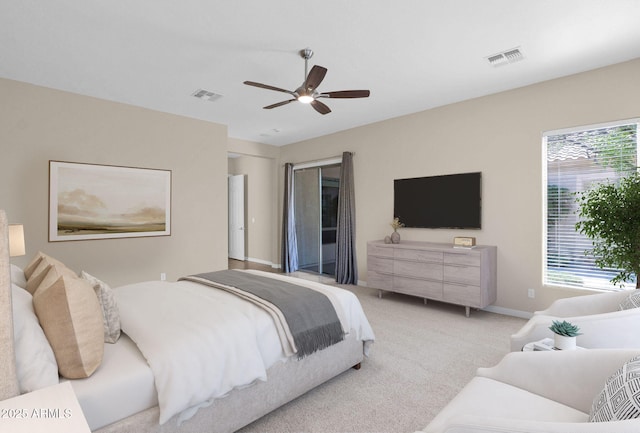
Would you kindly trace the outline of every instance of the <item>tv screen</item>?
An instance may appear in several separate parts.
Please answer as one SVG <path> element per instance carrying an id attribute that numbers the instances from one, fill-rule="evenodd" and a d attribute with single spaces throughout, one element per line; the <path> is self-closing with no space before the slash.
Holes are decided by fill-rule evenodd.
<path id="1" fill-rule="evenodd" d="M 401 179 L 394 180 L 394 214 L 406 227 L 425 228 L 448 228 L 481 229 L 481 172 L 470 173 Z"/>

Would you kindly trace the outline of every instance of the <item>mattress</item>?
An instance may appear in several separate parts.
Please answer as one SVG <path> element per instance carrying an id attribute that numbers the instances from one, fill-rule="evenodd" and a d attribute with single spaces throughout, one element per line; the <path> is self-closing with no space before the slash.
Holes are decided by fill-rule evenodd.
<path id="1" fill-rule="evenodd" d="M 70 380 L 84 414 L 92 431 L 157 405 L 158 401 L 152 372 L 144 358 L 136 346 L 124 332 L 115 344 L 105 344 L 103 361 L 99 369 L 90 378 Z"/>

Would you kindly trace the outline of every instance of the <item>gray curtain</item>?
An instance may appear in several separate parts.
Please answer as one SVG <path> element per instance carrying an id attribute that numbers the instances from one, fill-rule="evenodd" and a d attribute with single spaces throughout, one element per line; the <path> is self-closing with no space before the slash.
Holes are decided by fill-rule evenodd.
<path id="1" fill-rule="evenodd" d="M 356 227 L 355 226 L 355 200 L 353 170 L 353 154 L 350 152 L 344 152 L 342 158 L 339 193 L 338 194 L 338 214 L 337 229 L 336 252 L 336 281 L 341 284 L 357 284 L 358 278 L 355 238 Z"/>
<path id="2" fill-rule="evenodd" d="M 287 273 L 298 270 L 298 256 L 296 232 L 295 225 L 294 202 L 293 167 L 293 163 L 285 163 L 285 182 L 283 202 L 283 216 L 281 256 L 281 260 L 284 272 Z"/>

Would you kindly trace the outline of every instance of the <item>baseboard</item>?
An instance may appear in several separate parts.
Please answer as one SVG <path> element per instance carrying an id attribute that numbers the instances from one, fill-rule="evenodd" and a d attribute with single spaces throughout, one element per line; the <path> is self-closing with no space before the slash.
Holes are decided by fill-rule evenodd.
<path id="1" fill-rule="evenodd" d="M 247 261 L 264 265 L 269 266 L 275 269 L 280 269 L 282 265 L 271 263 L 273 262 L 261 259 L 247 257 L 246 256 L 245 261 Z"/>
<path id="2" fill-rule="evenodd" d="M 481 310 L 499 314 L 511 316 L 526 319 L 530 319 L 533 315 L 533 313 L 524 311 L 511 309 L 497 306 L 489 305 Z"/>

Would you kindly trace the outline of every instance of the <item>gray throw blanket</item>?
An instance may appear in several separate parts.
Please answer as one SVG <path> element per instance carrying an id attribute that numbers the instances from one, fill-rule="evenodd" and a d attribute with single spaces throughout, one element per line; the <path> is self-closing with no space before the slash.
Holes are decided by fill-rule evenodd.
<path id="1" fill-rule="evenodd" d="M 247 300 L 241 292 L 246 292 L 270 303 L 277 308 L 285 318 L 295 346 L 295 351 L 299 359 L 344 340 L 344 332 L 333 306 L 328 298 L 323 294 L 311 289 L 294 284 L 245 272 L 233 270 L 220 271 L 198 274 L 180 278 L 180 280 L 187 280 L 209 285 L 237 294 Z M 261 306 L 261 302 L 253 302 Z"/>

